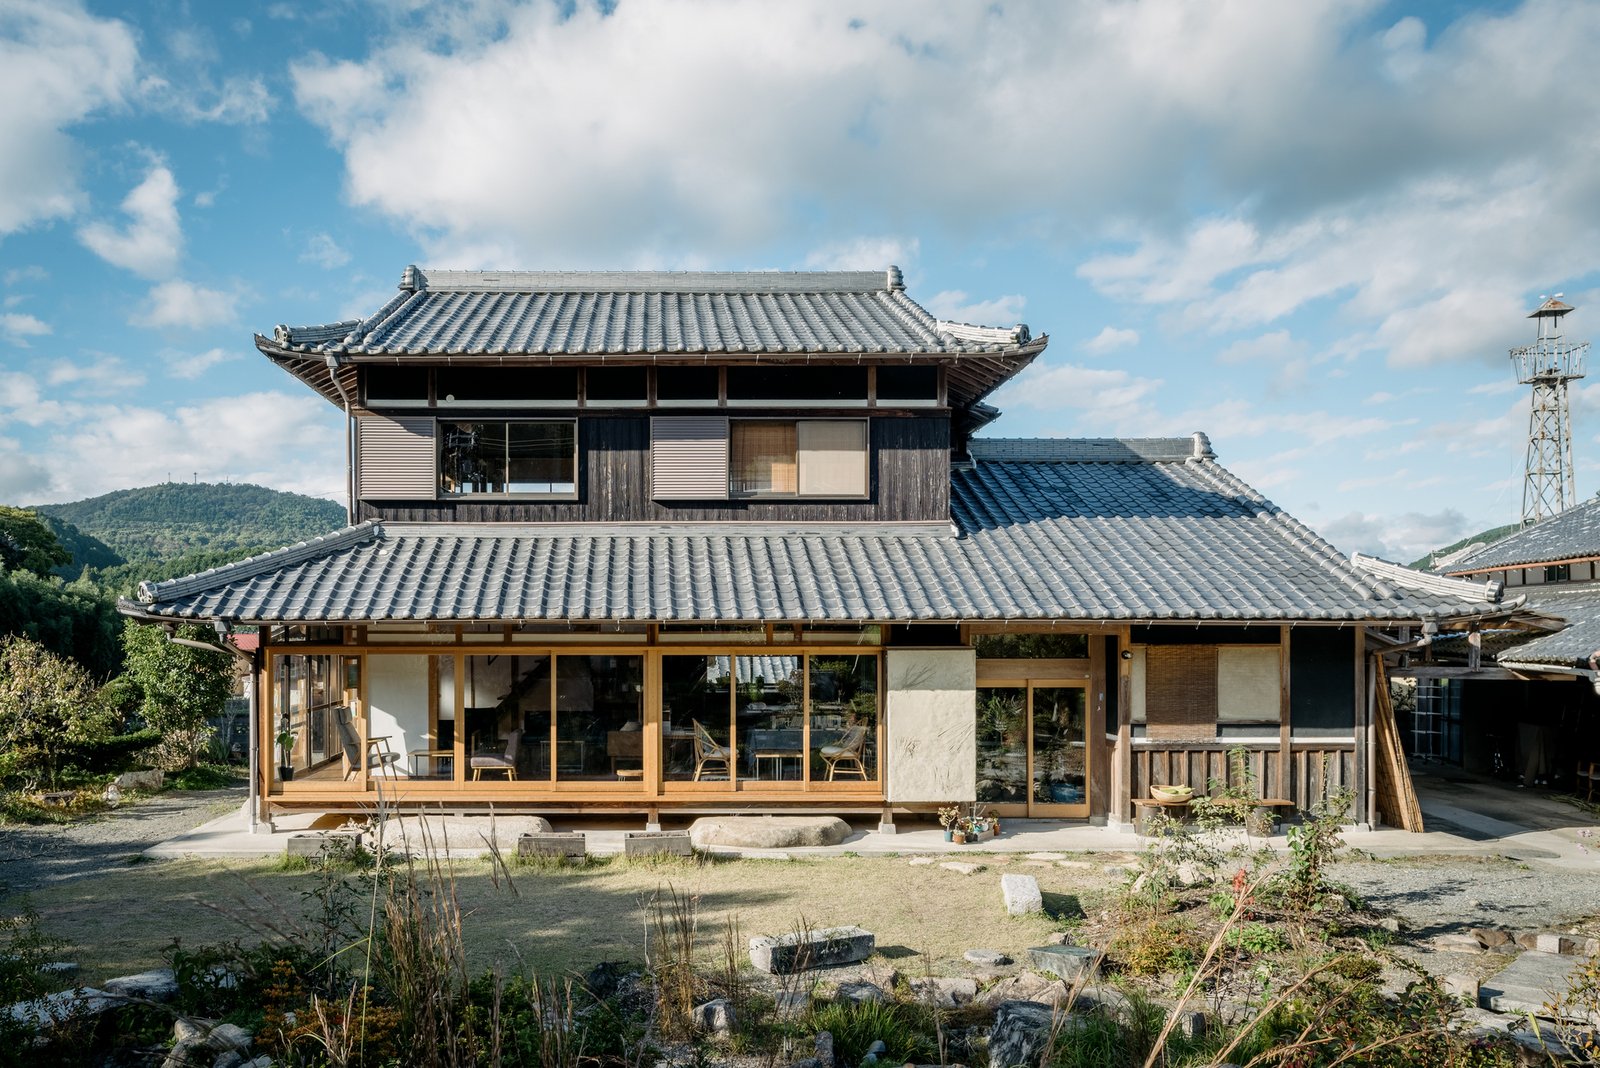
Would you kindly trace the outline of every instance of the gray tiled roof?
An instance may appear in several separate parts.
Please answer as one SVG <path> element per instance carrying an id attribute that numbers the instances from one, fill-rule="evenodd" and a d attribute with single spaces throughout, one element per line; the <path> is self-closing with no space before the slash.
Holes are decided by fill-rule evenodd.
<path id="1" fill-rule="evenodd" d="M 1600 499 L 1590 499 L 1544 521 L 1523 529 L 1487 546 L 1468 557 L 1454 561 L 1446 567 L 1450 574 L 1556 561 L 1600 557 Z"/>
<path id="2" fill-rule="evenodd" d="M 407 267 L 398 294 L 369 318 L 303 327 L 276 326 L 272 337 L 255 336 L 258 349 L 336 404 L 355 386 L 353 364 L 452 361 L 499 363 L 503 361 L 590 362 L 601 359 L 672 361 L 701 355 L 729 361 L 927 357 L 947 364 L 951 403 L 968 408 L 1027 365 L 1048 344 L 1046 337 L 1033 338 L 1025 324 L 995 328 L 939 320 L 906 295 L 898 267 L 878 272 L 527 272 L 425 271 Z"/>
<path id="3" fill-rule="evenodd" d="M 987 328 L 938 321 L 905 294 L 897 268 L 881 272 L 507 272 L 425 271 L 407 268 L 399 294 L 371 318 L 310 327 L 277 326 L 272 340 L 283 350 L 297 353 L 373 356 L 557 354 L 574 356 L 676 353 L 923 353 L 958 354 L 1010 349 L 1030 340 L 1027 327 Z"/>
<path id="4" fill-rule="evenodd" d="M 1536 638 L 1499 653 L 1496 659 L 1502 663 L 1550 664 L 1569 667 L 1586 666 L 1590 656 L 1600 649 L 1600 582 L 1528 588 L 1525 593 L 1529 608 L 1566 621 L 1566 629 Z"/>
<path id="5" fill-rule="evenodd" d="M 673 525 L 504 526 L 364 524 L 314 542 L 185 579 L 141 586 L 138 611 L 161 615 L 254 621 L 412 619 L 526 619 L 706 621 L 1127 620 L 1329 621 L 1392 620 L 1505 611 L 1479 583 L 1439 579 L 1415 589 L 1354 563 L 1209 459 L 1194 459 L 1194 438 L 1117 449 L 1117 461 L 986 459 L 983 444 L 972 467 L 952 472 L 952 527 Z M 1025 458 L 1025 443 L 1009 442 L 998 451 Z M 1063 450 L 1061 443 L 1039 443 L 1036 455 Z M 1171 459 L 1136 459 L 1140 451 Z"/>

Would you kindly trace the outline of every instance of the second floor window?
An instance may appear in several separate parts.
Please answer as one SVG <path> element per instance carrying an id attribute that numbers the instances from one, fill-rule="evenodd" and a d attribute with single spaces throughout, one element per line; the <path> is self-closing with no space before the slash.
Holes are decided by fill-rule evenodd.
<path id="1" fill-rule="evenodd" d="M 730 421 L 730 490 L 733 497 L 796 496 L 856 497 L 867 496 L 867 423 L 862 420 L 786 420 L 756 419 Z"/>
<path id="2" fill-rule="evenodd" d="M 577 478 L 576 423 L 571 420 L 516 421 L 439 422 L 438 427 L 440 446 L 440 487 L 444 496 L 493 495 L 575 495 Z"/>

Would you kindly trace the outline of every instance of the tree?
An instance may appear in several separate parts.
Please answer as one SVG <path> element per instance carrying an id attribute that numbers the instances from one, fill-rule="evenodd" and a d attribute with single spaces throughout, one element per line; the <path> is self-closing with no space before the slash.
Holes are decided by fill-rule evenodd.
<path id="1" fill-rule="evenodd" d="M 129 621 L 124 625 L 123 640 L 128 674 L 144 694 L 139 711 L 147 726 L 163 734 L 163 763 L 175 764 L 166 771 L 192 767 L 213 733 L 208 720 L 220 714 L 233 688 L 234 658 L 226 652 L 206 650 L 169 642 L 161 628 Z M 215 642 L 211 628 L 196 624 L 179 625 L 176 636 L 198 641 Z"/>
<path id="2" fill-rule="evenodd" d="M 42 518 L 32 511 L 0 505 L 0 564 L 7 570 L 27 570 L 41 576 L 49 573 L 52 568 L 71 564 L 72 558 Z"/>
<path id="3" fill-rule="evenodd" d="M 0 752 L 13 769 L 37 784 L 40 778 L 54 788 L 61 770 L 76 745 L 99 739 L 116 731 L 116 716 L 101 700 L 93 677 L 77 663 L 55 654 L 31 639 L 14 635 L 0 639 Z"/>

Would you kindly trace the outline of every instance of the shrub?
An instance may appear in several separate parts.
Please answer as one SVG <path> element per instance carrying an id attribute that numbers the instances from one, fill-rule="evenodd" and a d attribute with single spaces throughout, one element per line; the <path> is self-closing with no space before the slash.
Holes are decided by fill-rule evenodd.
<path id="1" fill-rule="evenodd" d="M 0 750 L 12 750 L 13 768 L 29 786 L 43 782 L 53 788 L 58 783 L 60 772 L 77 746 L 108 736 L 116 727 L 115 716 L 100 699 L 96 685 L 87 672 L 76 663 L 52 653 L 30 639 L 13 635 L 0 640 Z"/>

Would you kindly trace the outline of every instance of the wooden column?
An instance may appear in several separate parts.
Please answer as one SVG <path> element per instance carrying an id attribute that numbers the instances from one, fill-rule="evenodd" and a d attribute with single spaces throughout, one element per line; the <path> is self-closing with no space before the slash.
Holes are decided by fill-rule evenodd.
<path id="1" fill-rule="evenodd" d="M 1292 628 L 1288 625 L 1281 625 L 1279 641 L 1280 649 L 1280 706 L 1278 790 L 1280 796 L 1293 799 L 1298 796 L 1297 790 L 1298 784 L 1293 782 L 1291 703 L 1291 638 Z"/>
<path id="2" fill-rule="evenodd" d="M 1368 691 L 1366 664 L 1366 627 L 1359 624 L 1355 629 L 1354 688 L 1356 703 L 1354 710 L 1354 811 L 1351 817 L 1359 824 L 1371 824 L 1375 801 L 1375 778 L 1369 766 L 1372 751 L 1372 696 Z"/>
<path id="3" fill-rule="evenodd" d="M 1131 627 L 1121 627 L 1118 634 L 1118 655 L 1115 665 L 1115 683 L 1118 688 L 1118 711 L 1117 738 L 1112 765 L 1113 815 L 1119 824 L 1126 825 L 1132 822 L 1131 804 L 1132 784 L 1131 707 L 1131 661 L 1121 655 L 1131 647 Z"/>

